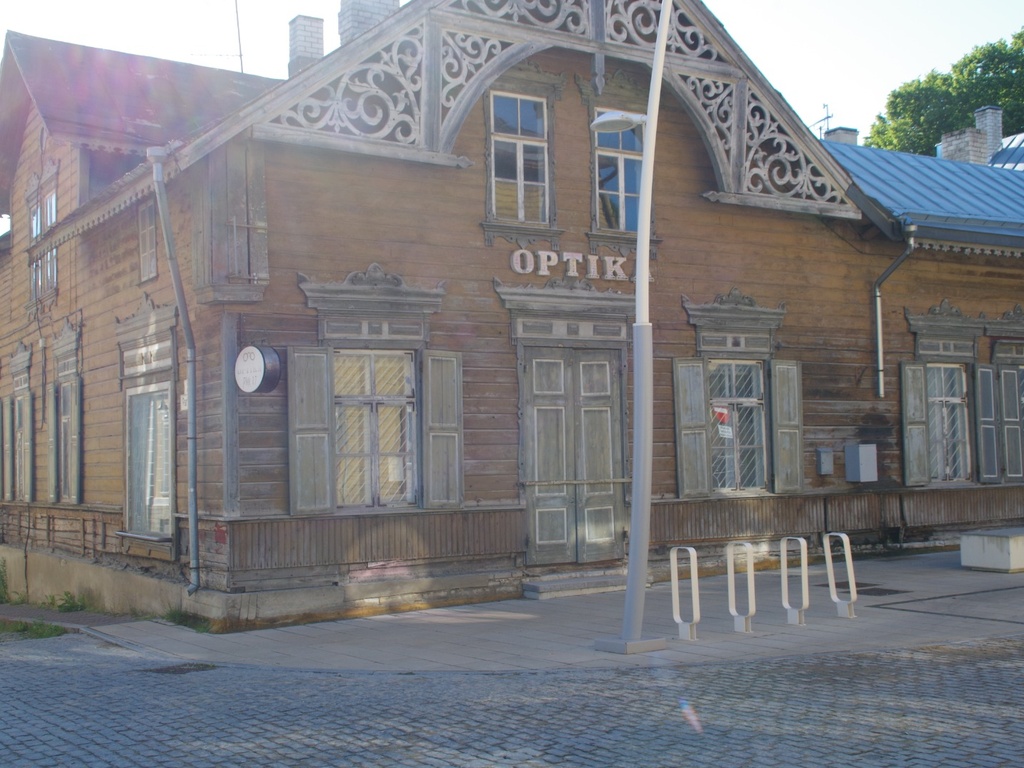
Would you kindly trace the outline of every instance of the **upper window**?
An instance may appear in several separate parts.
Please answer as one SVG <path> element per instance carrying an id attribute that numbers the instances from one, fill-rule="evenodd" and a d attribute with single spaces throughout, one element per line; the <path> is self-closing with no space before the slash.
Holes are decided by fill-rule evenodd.
<path id="1" fill-rule="evenodd" d="M 36 243 L 57 221 L 57 166 L 53 163 L 49 163 L 42 179 L 34 176 L 30 183 L 26 201 L 28 205 L 31 242 Z M 42 251 L 35 252 L 30 258 L 30 292 L 31 300 L 38 301 L 57 289 L 57 249 L 53 247 Z"/>
<path id="2" fill-rule="evenodd" d="M 151 200 L 140 205 L 138 212 L 140 283 L 156 277 L 157 273 L 157 250 L 156 209 L 155 202 Z"/>
<path id="3" fill-rule="evenodd" d="M 642 125 L 631 130 L 620 132 L 597 132 L 596 137 L 597 220 L 599 228 L 619 231 L 636 232 L 638 225 L 639 193 L 642 159 Z"/>
<path id="4" fill-rule="evenodd" d="M 38 301 L 56 290 L 57 284 L 57 250 L 53 248 L 44 251 L 32 259 L 30 264 L 31 276 L 31 300 Z"/>
<path id="5" fill-rule="evenodd" d="M 525 223 L 544 224 L 548 222 L 549 191 L 548 172 L 547 108 L 546 101 L 513 95 L 496 93 L 492 95 L 491 110 L 492 216 L 498 219 Z"/>

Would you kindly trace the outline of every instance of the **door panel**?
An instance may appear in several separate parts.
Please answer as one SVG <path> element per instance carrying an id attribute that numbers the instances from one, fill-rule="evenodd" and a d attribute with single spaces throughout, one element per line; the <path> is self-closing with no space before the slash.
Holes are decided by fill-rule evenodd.
<path id="1" fill-rule="evenodd" d="M 546 348 L 527 348 L 524 353 L 524 429 L 523 464 L 530 530 L 528 559 L 535 563 L 583 562 L 622 558 L 622 537 L 617 534 L 625 525 L 622 447 L 622 412 L 619 352 L 610 350 L 573 350 Z"/>

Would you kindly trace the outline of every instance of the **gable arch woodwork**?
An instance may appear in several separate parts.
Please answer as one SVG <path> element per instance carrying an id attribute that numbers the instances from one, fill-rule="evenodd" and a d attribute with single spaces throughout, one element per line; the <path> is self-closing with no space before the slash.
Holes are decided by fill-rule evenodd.
<path id="1" fill-rule="evenodd" d="M 373 45 L 358 44 L 335 52 L 310 69 L 320 72 L 299 77 L 291 101 L 275 96 L 276 113 L 252 131 L 257 138 L 298 142 L 348 151 L 451 165 L 467 166 L 469 160 L 452 154 L 456 139 L 474 106 L 504 73 L 539 52 L 555 48 L 585 53 L 593 57 L 595 88 L 601 90 L 607 57 L 650 66 L 661 4 L 658 0 L 565 0 L 559 3 L 538 3 L 533 0 L 437 0 L 409 5 L 372 32 Z M 716 201 L 846 218 L 860 218 L 860 213 L 845 195 L 851 181 L 701 3 L 694 0 L 676 0 L 665 68 L 665 84 L 697 125 L 714 168 L 717 186 L 705 196 Z"/>

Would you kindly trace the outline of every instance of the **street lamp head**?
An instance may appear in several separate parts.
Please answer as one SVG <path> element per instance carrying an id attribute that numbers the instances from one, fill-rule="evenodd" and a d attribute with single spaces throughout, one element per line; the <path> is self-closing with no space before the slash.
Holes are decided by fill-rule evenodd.
<path id="1" fill-rule="evenodd" d="M 627 131 L 646 124 L 647 118 L 646 114 L 618 111 L 609 111 L 601 114 L 591 123 L 591 128 L 596 132 L 605 132 L 614 133 Z"/>

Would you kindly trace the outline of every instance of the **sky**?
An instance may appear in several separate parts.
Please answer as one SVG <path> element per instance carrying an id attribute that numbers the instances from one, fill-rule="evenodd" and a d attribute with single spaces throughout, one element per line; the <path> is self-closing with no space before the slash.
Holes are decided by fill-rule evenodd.
<path id="1" fill-rule="evenodd" d="M 819 131 L 827 114 L 829 127 L 858 128 L 862 140 L 885 105 L 887 93 L 906 82 L 918 79 L 932 70 L 944 71 L 975 46 L 1009 38 L 1024 26 L 1024 2 L 1017 0 L 877 0 L 705 0 L 708 6 L 754 63 L 808 125 Z M 163 4 L 146 0 L 0 0 L 0 35 L 10 29 L 35 36 L 237 70 L 241 37 L 241 65 L 247 73 L 286 78 L 288 53 L 288 22 L 298 14 L 324 18 L 326 53 L 338 47 L 337 16 L 340 0 L 175 0 Z"/>

